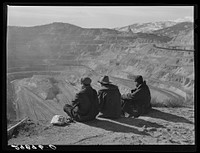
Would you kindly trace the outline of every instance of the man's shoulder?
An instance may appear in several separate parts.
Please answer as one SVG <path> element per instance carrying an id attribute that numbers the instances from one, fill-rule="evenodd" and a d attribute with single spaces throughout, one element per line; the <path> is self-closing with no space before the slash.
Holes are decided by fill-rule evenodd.
<path id="1" fill-rule="evenodd" d="M 109 89 L 107 89 L 107 88 L 103 87 L 99 89 L 98 92 L 104 92 Z"/>
<path id="2" fill-rule="evenodd" d="M 98 93 L 104 93 L 115 92 L 119 92 L 119 91 L 118 87 L 114 85 L 115 86 L 102 88 L 98 90 Z"/>
<path id="3" fill-rule="evenodd" d="M 93 88 L 92 87 L 92 91 L 96 93 L 97 93 L 97 90 Z"/>
<path id="4" fill-rule="evenodd" d="M 87 87 L 81 90 L 81 93 L 97 93 L 97 91 L 93 88 L 90 86 Z"/>
<path id="5" fill-rule="evenodd" d="M 145 85 L 142 85 L 142 89 L 147 90 L 149 90 L 149 86 L 147 84 L 143 84 Z"/>
<path id="6" fill-rule="evenodd" d="M 109 91 L 109 88 L 107 87 L 103 87 L 105 86 L 101 87 L 98 91 L 98 93 L 105 93 Z"/>
<path id="7" fill-rule="evenodd" d="M 88 92 L 88 89 L 86 88 L 81 88 L 79 92 L 78 93 L 78 94 L 82 94 Z"/>

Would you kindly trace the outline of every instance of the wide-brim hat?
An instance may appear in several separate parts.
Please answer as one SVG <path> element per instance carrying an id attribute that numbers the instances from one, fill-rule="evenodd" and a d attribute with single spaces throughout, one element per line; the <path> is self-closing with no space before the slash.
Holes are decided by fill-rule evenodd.
<path id="1" fill-rule="evenodd" d="M 101 78 L 99 82 L 98 80 L 99 83 L 104 84 L 108 84 L 113 83 L 109 81 L 109 77 L 107 76 L 105 76 Z"/>
<path id="2" fill-rule="evenodd" d="M 83 77 L 85 78 L 81 78 L 81 83 L 87 85 L 91 84 L 92 80 L 88 77 Z"/>

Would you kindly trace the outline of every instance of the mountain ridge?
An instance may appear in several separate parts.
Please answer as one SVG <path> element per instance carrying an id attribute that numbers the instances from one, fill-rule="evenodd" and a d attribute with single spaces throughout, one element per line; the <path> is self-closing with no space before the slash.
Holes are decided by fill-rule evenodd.
<path id="1" fill-rule="evenodd" d="M 23 66 L 33 67 L 33 65 L 53 64 L 54 65 L 59 64 L 63 65 L 76 62 L 88 66 L 93 69 L 102 73 L 116 75 L 120 75 L 126 78 L 137 73 L 155 80 L 163 80 L 167 82 L 166 84 L 174 85 L 182 90 L 192 90 L 194 78 L 189 76 L 189 74 L 194 74 L 193 65 L 194 67 L 194 44 L 193 23 L 187 22 L 180 22 L 173 26 L 162 29 L 153 33 L 141 33 L 143 32 L 133 33 L 132 31 L 122 32 L 111 29 L 101 29 L 93 28 L 88 29 L 79 27 L 66 23 L 59 23 L 55 22 L 47 25 L 33 27 L 17 28 L 8 27 L 8 45 L 7 49 L 8 61 L 8 68 L 17 67 L 25 67 Z M 165 33 L 167 30 L 168 34 Z"/>
<path id="2" fill-rule="evenodd" d="M 156 30 L 161 29 L 163 28 L 172 26 L 176 24 L 176 22 L 170 21 L 160 21 L 158 22 L 153 22 L 141 23 L 137 23 L 123 27 L 117 28 L 116 29 L 120 31 L 127 31 L 126 29 L 129 27 L 132 31 L 133 32 L 135 33 L 140 32 L 144 32 L 142 33 L 148 32 L 148 33 L 153 31 Z"/>
<path id="3" fill-rule="evenodd" d="M 8 27 L 7 44 L 7 65 L 8 69 L 7 74 L 7 123 L 11 123 L 26 116 L 34 120 L 46 121 L 47 126 L 43 127 L 29 122 L 22 127 L 19 135 L 15 138 L 9 140 L 8 144 L 55 144 L 110 144 L 128 144 L 131 142 L 135 144 L 194 144 L 194 129 L 193 125 L 194 113 L 194 33 L 192 26 L 184 27 L 184 24 L 175 24 L 181 27 L 175 27 L 163 29 L 154 33 L 147 33 L 139 32 L 134 34 L 130 27 L 127 31 L 119 31 L 111 29 L 83 28 L 69 24 L 55 22 L 47 25 L 23 28 Z M 61 114 L 66 115 L 63 111 L 63 107 L 67 102 L 69 105 L 73 97 L 79 90 L 81 86 L 80 82 L 80 78 L 84 76 L 89 76 L 92 80 L 92 87 L 97 90 L 101 89 L 98 81 L 101 75 L 108 75 L 111 81 L 118 86 L 121 94 L 127 93 L 136 86 L 133 81 L 134 75 L 142 75 L 149 86 L 151 91 L 151 103 L 153 107 L 158 107 L 148 114 L 148 116 L 141 116 L 137 119 L 127 118 L 121 118 L 110 123 L 111 120 L 104 120 L 95 121 L 89 125 L 78 123 L 63 127 L 49 126 L 50 121 L 54 115 Z M 164 34 L 167 30 L 168 34 Z"/>

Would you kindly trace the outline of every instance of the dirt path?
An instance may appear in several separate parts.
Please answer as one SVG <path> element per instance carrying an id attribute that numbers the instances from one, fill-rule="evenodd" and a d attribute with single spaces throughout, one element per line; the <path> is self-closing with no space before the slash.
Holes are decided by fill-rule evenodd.
<path id="1" fill-rule="evenodd" d="M 149 115 L 145 116 L 141 116 L 135 119 L 133 118 L 121 118 L 114 120 L 98 118 L 96 120 L 85 123 L 81 123 L 77 122 L 64 126 L 53 126 L 48 123 L 44 124 L 31 124 L 33 128 L 29 128 L 28 133 L 25 129 L 20 131 L 19 135 L 15 138 L 11 138 L 8 142 L 8 145 L 14 144 L 18 145 L 22 144 L 43 145 L 47 145 L 51 144 L 56 145 L 113 145 L 123 145 L 134 144 L 132 145 L 143 144 L 147 145 L 150 144 L 173 144 L 177 145 L 184 144 L 190 145 L 195 143 L 194 116 L 194 108 L 154 108 Z"/>

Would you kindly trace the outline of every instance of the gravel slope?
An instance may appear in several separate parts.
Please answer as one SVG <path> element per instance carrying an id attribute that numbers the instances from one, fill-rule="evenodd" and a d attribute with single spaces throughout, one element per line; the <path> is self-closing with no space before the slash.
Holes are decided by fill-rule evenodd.
<path id="1" fill-rule="evenodd" d="M 18 145 L 22 144 L 43 145 L 47 145 L 51 144 L 56 145 L 137 145 L 141 144 L 146 145 L 154 144 L 159 145 L 167 144 L 180 145 L 191 145 L 195 144 L 194 108 L 153 108 L 149 115 L 139 117 L 135 119 L 133 118 L 122 118 L 114 120 L 99 118 L 93 121 L 86 123 L 81 123 L 77 122 L 64 126 L 54 126 L 47 123 L 40 123 L 36 124 L 31 121 L 27 121 L 26 125 L 20 130 L 17 136 L 12 138 L 8 140 L 8 145 L 14 144 Z"/>

